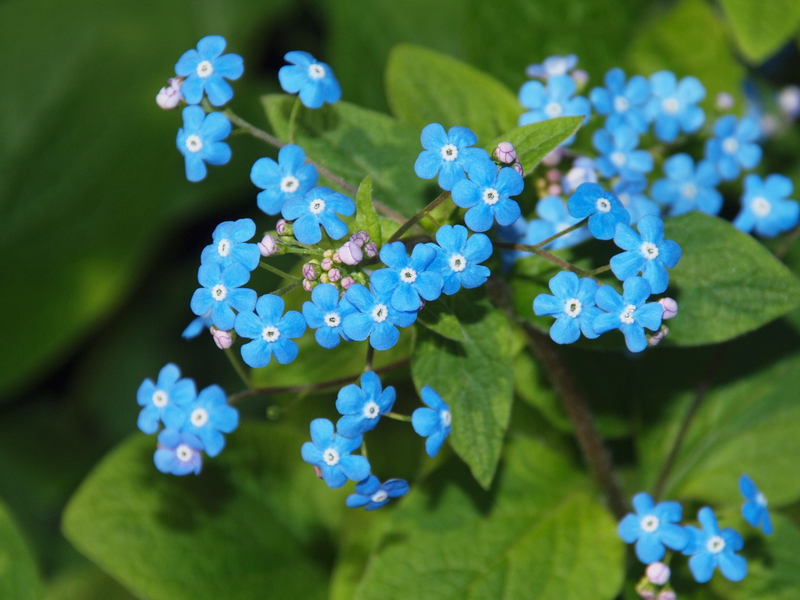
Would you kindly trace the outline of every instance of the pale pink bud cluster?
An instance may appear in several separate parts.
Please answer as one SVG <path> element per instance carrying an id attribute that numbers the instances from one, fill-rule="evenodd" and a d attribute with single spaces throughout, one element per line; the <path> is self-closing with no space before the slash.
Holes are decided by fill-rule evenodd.
<path id="1" fill-rule="evenodd" d="M 658 301 L 663 307 L 663 314 L 662 319 L 667 320 L 672 318 L 676 316 L 678 312 L 678 306 L 677 302 L 673 299 L 668 297 L 664 297 Z"/>
<path id="2" fill-rule="evenodd" d="M 257 243 L 261 256 L 268 257 L 276 253 L 279 249 L 276 241 L 273 236 L 269 234 L 265 234 L 261 241 Z"/>
<path id="3" fill-rule="evenodd" d="M 341 263 L 351 266 L 355 266 L 363 260 L 365 255 L 371 258 L 377 254 L 377 247 L 375 243 L 371 241 L 367 232 L 362 230 L 352 235 L 336 252 L 333 257 L 334 262 Z"/>
<path id="4" fill-rule="evenodd" d="M 231 331 L 227 330 L 222 330 L 212 326 L 210 329 L 214 341 L 218 348 L 223 350 L 228 349 L 232 346 L 233 342 Z"/>
<path id="5" fill-rule="evenodd" d="M 178 77 L 168 79 L 169 85 L 161 88 L 156 97 L 156 101 L 159 107 L 166 110 L 172 109 L 178 106 L 182 98 L 181 89 L 183 78 Z"/>
<path id="6" fill-rule="evenodd" d="M 524 171 L 522 166 L 519 162 L 516 150 L 513 144 L 508 141 L 501 141 L 493 152 L 494 157 L 501 163 L 512 166 L 521 176 L 524 176 Z"/>

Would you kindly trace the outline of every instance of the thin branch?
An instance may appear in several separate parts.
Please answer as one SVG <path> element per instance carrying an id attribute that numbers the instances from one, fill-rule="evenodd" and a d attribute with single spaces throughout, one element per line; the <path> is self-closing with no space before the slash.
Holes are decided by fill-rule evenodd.
<path id="1" fill-rule="evenodd" d="M 389 239 L 386 243 L 391 243 L 399 239 L 402 235 L 434 209 L 447 199 L 450 198 L 450 191 L 446 191 L 441 194 L 425 207 L 408 220 L 404 222 L 401 226 Z"/>
<path id="2" fill-rule="evenodd" d="M 495 247 L 503 249 L 524 251 L 535 254 L 549 261 L 565 270 L 575 273 L 582 277 L 588 276 L 589 272 L 579 268 L 565 260 L 535 246 L 517 243 L 499 242 L 493 242 Z"/>

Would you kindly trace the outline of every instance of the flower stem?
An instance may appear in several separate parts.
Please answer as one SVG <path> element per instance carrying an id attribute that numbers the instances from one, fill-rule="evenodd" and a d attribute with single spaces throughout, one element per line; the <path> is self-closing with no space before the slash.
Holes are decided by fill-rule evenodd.
<path id="1" fill-rule="evenodd" d="M 367 348 L 366 358 L 364 370 L 365 374 L 368 371 L 373 370 L 374 348 L 370 343 Z"/>
<path id="2" fill-rule="evenodd" d="M 403 415 L 394 412 L 390 412 L 383 415 L 385 417 L 399 421 L 404 422 L 411 422 L 412 420 L 411 416 Z"/>
<path id="3" fill-rule="evenodd" d="M 283 278 L 288 279 L 295 281 L 302 281 L 302 278 L 292 275 L 262 261 L 259 264 L 261 267 Z"/>
<path id="4" fill-rule="evenodd" d="M 295 101 L 292 108 L 289 120 L 288 129 L 288 138 L 290 144 L 294 144 L 294 137 L 296 121 L 299 111 L 301 104 L 300 98 L 298 96 Z"/>
<path id="5" fill-rule="evenodd" d="M 425 207 L 412 217 L 403 223 L 393 235 L 389 239 L 386 243 L 391 243 L 398 240 L 402 235 L 434 209 L 451 196 L 450 191 L 446 191 L 441 194 Z"/>
<path id="6" fill-rule="evenodd" d="M 573 272 L 582 277 L 588 276 L 589 272 L 579 268 L 564 260 L 536 246 L 516 243 L 498 242 L 494 242 L 494 246 L 503 249 L 518 250 L 535 254 L 549 261 L 567 271 Z"/>
<path id="7" fill-rule="evenodd" d="M 302 285 L 302 280 L 297 280 L 271 293 L 278 296 L 282 296 L 298 287 Z"/>
<path id="8" fill-rule="evenodd" d="M 239 359 L 235 351 L 231 348 L 224 349 L 224 351 L 234 369 L 250 392 L 253 390 L 252 384 L 244 368 L 244 366 Z M 228 399 L 230 400 L 233 396 Z"/>
<path id="9" fill-rule="evenodd" d="M 597 275 L 610 270 L 611 268 L 610 264 L 603 266 L 593 270 L 586 272 L 586 276 L 592 277 L 595 275 Z"/>
<path id="10" fill-rule="evenodd" d="M 586 219 L 558 232 L 533 246 L 537 248 L 542 248 L 553 241 L 578 229 L 585 225 Z"/>

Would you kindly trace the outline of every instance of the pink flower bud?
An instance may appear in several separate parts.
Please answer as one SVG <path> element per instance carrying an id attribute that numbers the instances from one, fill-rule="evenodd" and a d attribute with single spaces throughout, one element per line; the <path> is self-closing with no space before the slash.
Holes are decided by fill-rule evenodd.
<path id="1" fill-rule="evenodd" d="M 662 319 L 667 320 L 672 318 L 676 316 L 678 312 L 678 306 L 677 302 L 673 299 L 668 297 L 664 297 L 658 301 L 663 307 L 663 314 Z"/>
<path id="2" fill-rule="evenodd" d="M 365 231 L 361 230 L 355 234 L 351 235 L 350 240 L 351 242 L 356 243 L 360 247 L 361 247 L 370 240 L 369 234 Z"/>
<path id="3" fill-rule="evenodd" d="M 348 276 L 341 279 L 341 284 L 342 288 L 346 290 L 350 288 L 355 282 L 355 280 L 351 277 Z"/>
<path id="4" fill-rule="evenodd" d="M 314 466 L 313 469 L 316 475 L 319 479 L 323 479 L 322 469 L 320 467 L 316 466 Z"/>
<path id="5" fill-rule="evenodd" d="M 377 244 L 376 246 L 375 242 L 370 241 L 364 245 L 363 250 L 367 257 L 371 258 L 375 257 L 378 253 Z"/>
<path id="6" fill-rule="evenodd" d="M 302 284 L 303 289 L 308 292 L 311 292 L 318 282 L 316 281 L 312 281 L 307 279 L 303 279 Z"/>
<path id="7" fill-rule="evenodd" d="M 636 590 L 640 597 L 646 600 L 655 600 L 655 592 L 649 589 L 644 588 L 642 589 L 638 589 Z"/>
<path id="8" fill-rule="evenodd" d="M 549 183 L 556 183 L 560 182 L 561 178 L 561 171 L 556 168 L 550 168 L 546 174 L 546 178 Z"/>
<path id="9" fill-rule="evenodd" d="M 333 268 L 327 272 L 327 276 L 330 282 L 334 283 L 342 279 L 342 275 L 339 269 Z"/>
<path id="10" fill-rule="evenodd" d="M 232 337 L 230 331 L 222 330 L 212 326 L 210 331 L 215 342 L 218 348 L 223 350 L 231 347 L 233 342 Z"/>
<path id="11" fill-rule="evenodd" d="M 662 590 L 659 594 L 657 600 L 676 600 L 678 595 L 672 590 Z"/>
<path id="12" fill-rule="evenodd" d="M 716 96 L 715 103 L 716 108 L 722 111 L 727 111 L 733 108 L 735 103 L 734 99 L 732 95 L 726 92 L 721 92 Z"/>
<path id="13" fill-rule="evenodd" d="M 360 246 L 348 240 L 338 251 L 339 258 L 342 263 L 353 266 L 359 264 L 363 259 L 363 251 Z"/>
<path id="14" fill-rule="evenodd" d="M 338 251 L 334 253 L 332 258 L 333 262 L 337 263 L 341 263 L 342 261 Z"/>
<path id="15" fill-rule="evenodd" d="M 280 219 L 276 224 L 276 231 L 279 236 L 292 235 L 292 230 L 289 223 L 284 219 Z"/>
<path id="16" fill-rule="evenodd" d="M 333 267 L 334 263 L 334 262 L 332 258 L 325 257 L 321 262 L 321 266 L 324 271 L 328 271 L 329 270 Z"/>
<path id="17" fill-rule="evenodd" d="M 498 144 L 493 153 L 493 154 L 501 163 L 510 164 L 516 162 L 518 157 L 514 146 L 511 142 L 503 141 Z"/>
<path id="18" fill-rule="evenodd" d="M 522 166 L 520 162 L 515 162 L 512 166 L 520 175 L 520 176 L 524 177 L 525 174 Z"/>
<path id="19" fill-rule="evenodd" d="M 275 239 L 270 234 L 266 234 L 261 241 L 257 244 L 260 252 L 262 256 L 266 257 L 270 256 L 274 254 L 278 251 L 278 247 Z"/>
<path id="20" fill-rule="evenodd" d="M 589 75 L 585 70 L 581 69 L 576 69 L 572 71 L 571 75 L 577 87 L 580 88 L 587 83 L 589 79 Z"/>
<path id="21" fill-rule="evenodd" d="M 556 196 L 560 195 L 562 191 L 562 187 L 558 184 L 554 183 L 555 184 L 550 184 L 547 188 L 547 194 L 551 196 Z"/>
<path id="22" fill-rule="evenodd" d="M 646 569 L 646 575 L 650 582 L 659 586 L 663 585 L 669 580 L 671 573 L 670 568 L 665 564 L 661 562 L 656 562 L 649 565 Z"/>
<path id="23" fill-rule="evenodd" d="M 156 97 L 156 101 L 159 107 L 166 110 L 172 109 L 178 106 L 182 98 L 182 95 L 180 90 L 183 78 L 169 78 L 169 86 L 162 87 Z"/>
<path id="24" fill-rule="evenodd" d="M 309 262 L 303 265 L 302 272 L 304 279 L 309 280 L 316 280 L 319 275 L 319 267 L 315 264 Z"/>
<path id="25" fill-rule="evenodd" d="M 552 167 L 557 166 L 560 162 L 564 153 L 564 151 L 561 147 L 557 147 L 546 155 L 541 162 L 546 166 Z"/>
<path id="26" fill-rule="evenodd" d="M 660 329 L 654 334 L 649 338 L 648 343 L 651 347 L 658 345 L 668 334 L 670 329 L 663 325 L 662 325 Z"/>

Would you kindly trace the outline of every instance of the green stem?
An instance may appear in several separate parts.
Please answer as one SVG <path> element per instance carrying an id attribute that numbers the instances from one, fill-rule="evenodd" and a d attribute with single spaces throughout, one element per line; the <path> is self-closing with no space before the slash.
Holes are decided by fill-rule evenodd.
<path id="1" fill-rule="evenodd" d="M 391 243 L 398 240 L 402 235 L 434 209 L 451 196 L 450 191 L 445 191 L 411 218 L 403 223 L 398 229 L 389 239 L 386 243 Z"/>
<path id="2" fill-rule="evenodd" d="M 578 229 L 584 226 L 586 220 L 584 220 L 558 232 L 555 234 L 536 244 L 532 247 L 542 248 L 553 241 Z"/>
<path id="3" fill-rule="evenodd" d="M 385 417 L 399 421 L 406 422 L 411 422 L 412 420 L 411 416 L 402 415 L 394 412 L 390 412 L 383 415 Z"/>
<path id="4" fill-rule="evenodd" d="M 295 276 L 276 268 L 263 261 L 259 263 L 259 266 L 283 278 L 289 279 L 295 281 L 302 281 L 302 278 Z"/>
<path id="5" fill-rule="evenodd" d="M 372 345 L 368 345 L 367 350 L 364 372 L 368 371 L 373 370 L 374 349 Z"/>
<path id="6" fill-rule="evenodd" d="M 609 264 L 587 272 L 587 276 L 592 277 L 595 275 L 597 275 L 610 270 L 611 268 L 610 264 Z"/>
<path id="7" fill-rule="evenodd" d="M 298 280 L 271 293 L 278 296 L 286 295 L 285 294 L 302 285 L 302 280 Z"/>
<path id="8" fill-rule="evenodd" d="M 250 392 L 253 390 L 252 384 L 244 368 L 244 366 L 239 359 L 237 353 L 231 348 L 224 349 L 224 351 L 234 369 Z"/>
<path id="9" fill-rule="evenodd" d="M 294 135 L 297 116 L 301 105 L 301 101 L 298 95 L 293 105 L 289 120 L 288 133 L 289 144 L 295 144 L 295 139 Z"/>
<path id="10" fill-rule="evenodd" d="M 222 112 L 230 119 L 230 121 L 234 124 L 254 137 L 263 141 L 277 148 L 283 148 L 286 144 L 277 138 L 258 128 L 236 115 L 229 107 Z"/>
<path id="11" fill-rule="evenodd" d="M 588 276 L 589 272 L 579 268 L 564 260 L 536 246 L 516 243 L 498 242 L 494 242 L 494 246 L 502 249 L 517 250 L 533 253 L 555 264 L 563 269 L 577 274 L 582 277 Z"/>

